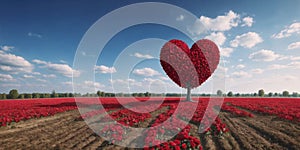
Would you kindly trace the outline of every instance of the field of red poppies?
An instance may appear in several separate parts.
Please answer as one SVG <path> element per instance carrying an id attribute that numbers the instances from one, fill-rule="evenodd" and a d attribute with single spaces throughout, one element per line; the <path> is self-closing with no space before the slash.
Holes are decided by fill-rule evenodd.
<path id="1" fill-rule="evenodd" d="M 147 136 L 137 137 L 131 141 L 127 141 L 130 147 L 135 147 L 136 140 L 144 145 L 144 149 L 256 149 L 300 149 L 300 99 L 294 98 L 225 98 L 221 108 L 216 107 L 212 107 L 205 112 L 210 100 L 209 98 L 199 98 L 198 102 L 181 102 L 179 98 L 165 98 L 162 104 L 156 109 L 155 101 L 162 98 L 152 98 L 153 105 L 135 105 L 129 98 L 127 104 L 136 107 L 137 110 L 153 110 L 146 113 L 137 113 L 119 104 L 116 98 L 99 98 L 105 109 L 93 110 L 79 114 L 75 100 L 72 98 L 57 98 L 53 99 L 8 100 L 0 101 L 0 145 L 0 149 L 18 149 L 16 148 L 43 149 L 126 149 L 116 144 L 125 140 L 132 136 L 132 132 L 123 126 L 139 128 L 153 127 L 144 133 Z M 95 134 L 86 124 L 83 120 L 95 118 L 102 123 L 108 121 L 107 116 L 103 115 L 107 111 L 111 117 L 120 124 L 113 125 L 109 124 Z M 205 124 L 212 120 L 213 124 L 206 128 L 204 133 L 198 133 L 198 128 L 201 122 Z M 162 128 L 156 127 L 172 116 L 176 116 Z M 174 126 L 186 123 L 189 124 L 180 131 Z M 178 132 L 172 139 L 162 143 L 167 136 Z M 90 102 L 88 98 L 83 98 L 87 106 L 96 104 Z M 221 110 L 217 117 L 214 119 L 214 109 Z M 110 139 L 105 140 L 100 136 L 106 136 L 109 135 Z M 141 101 L 146 101 L 150 98 L 137 98 Z M 189 109 L 193 105 L 197 105 L 195 110 Z M 183 103 L 183 107 L 178 107 L 178 103 Z M 190 114 L 192 114 L 192 119 L 188 119 Z M 120 98 L 124 101 L 128 98 Z"/>

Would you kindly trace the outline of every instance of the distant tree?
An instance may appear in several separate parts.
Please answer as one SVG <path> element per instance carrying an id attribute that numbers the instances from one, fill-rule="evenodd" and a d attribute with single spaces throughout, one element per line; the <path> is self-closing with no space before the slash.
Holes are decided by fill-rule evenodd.
<path id="1" fill-rule="evenodd" d="M 97 91 L 98 98 L 99 97 L 101 96 L 101 91 Z"/>
<path id="2" fill-rule="evenodd" d="M 105 97 L 106 93 L 102 91 L 101 93 L 100 91 L 100 97 Z"/>
<path id="3" fill-rule="evenodd" d="M 271 93 L 270 91 L 268 94 L 269 97 L 272 97 L 273 95 L 272 91 Z"/>
<path id="4" fill-rule="evenodd" d="M 69 94 L 68 93 L 64 93 L 64 97 L 68 97 Z"/>
<path id="5" fill-rule="evenodd" d="M 298 97 L 298 93 L 297 92 L 293 92 L 292 95 L 292 97 Z"/>
<path id="6" fill-rule="evenodd" d="M 148 97 L 151 96 L 151 93 L 147 92 L 143 94 L 146 96 L 144 97 Z"/>
<path id="7" fill-rule="evenodd" d="M 24 94 L 20 94 L 18 98 L 20 99 L 24 99 L 25 97 L 25 95 Z"/>
<path id="8" fill-rule="evenodd" d="M 233 92 L 231 91 L 229 92 L 228 92 L 227 96 L 230 97 L 231 97 L 233 96 Z"/>
<path id="9" fill-rule="evenodd" d="M 117 95 L 115 93 L 111 93 L 111 97 L 115 97 Z"/>
<path id="10" fill-rule="evenodd" d="M 105 95 L 104 93 L 105 97 L 111 97 L 111 93 L 105 93 Z"/>
<path id="11" fill-rule="evenodd" d="M 18 91 L 16 89 L 12 89 L 9 93 L 8 97 L 11 99 L 17 99 L 19 95 Z"/>
<path id="12" fill-rule="evenodd" d="M 45 93 L 39 93 L 40 97 L 41 98 L 45 98 Z"/>
<path id="13" fill-rule="evenodd" d="M 32 94 L 30 94 L 26 93 L 25 95 L 24 93 L 24 97 L 28 99 L 31 99 L 32 98 Z"/>
<path id="14" fill-rule="evenodd" d="M 81 97 L 82 96 L 81 93 L 74 93 L 74 97 Z"/>
<path id="15" fill-rule="evenodd" d="M 236 93 L 235 96 L 238 97 L 240 96 L 240 93 Z"/>
<path id="16" fill-rule="evenodd" d="M 0 99 L 7 99 L 7 97 L 5 93 L 1 94 L 0 95 Z"/>
<path id="17" fill-rule="evenodd" d="M 144 93 L 138 93 L 138 97 L 144 97 Z"/>
<path id="18" fill-rule="evenodd" d="M 51 96 L 51 94 L 47 93 L 45 93 L 45 97 L 43 98 L 50 98 Z"/>
<path id="19" fill-rule="evenodd" d="M 277 97 L 278 95 L 277 91 L 276 93 L 275 91 L 274 96 Z"/>
<path id="20" fill-rule="evenodd" d="M 223 94 L 224 93 L 220 90 L 217 91 L 217 96 L 222 96 Z"/>
<path id="21" fill-rule="evenodd" d="M 244 95 L 247 97 L 250 97 L 251 94 L 248 93 Z"/>
<path id="22" fill-rule="evenodd" d="M 289 96 L 289 92 L 287 91 L 283 91 L 282 96 L 287 97 Z"/>
<path id="23" fill-rule="evenodd" d="M 261 89 L 258 91 L 258 96 L 263 97 L 264 97 L 265 92 L 263 91 L 265 90 Z"/>
<path id="24" fill-rule="evenodd" d="M 38 93 L 34 93 L 32 94 L 33 98 L 40 98 L 40 94 Z"/>
<path id="25" fill-rule="evenodd" d="M 58 95 L 55 91 L 54 89 L 51 94 L 51 98 L 53 98 L 58 97 Z"/>
<path id="26" fill-rule="evenodd" d="M 58 97 L 65 97 L 65 94 L 63 93 L 57 93 Z"/>
<path id="27" fill-rule="evenodd" d="M 74 97 L 74 94 L 73 93 L 69 93 L 68 96 L 69 97 Z"/>
<path id="28" fill-rule="evenodd" d="M 117 93 L 116 96 L 119 97 L 124 97 L 124 93 Z"/>

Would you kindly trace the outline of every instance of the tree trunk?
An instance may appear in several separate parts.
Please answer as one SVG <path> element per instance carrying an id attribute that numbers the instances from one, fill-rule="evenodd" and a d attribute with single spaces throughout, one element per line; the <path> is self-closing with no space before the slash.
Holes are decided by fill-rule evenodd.
<path id="1" fill-rule="evenodd" d="M 187 95 L 186 100 L 188 101 L 192 101 L 191 96 L 191 88 L 189 87 L 187 87 Z"/>

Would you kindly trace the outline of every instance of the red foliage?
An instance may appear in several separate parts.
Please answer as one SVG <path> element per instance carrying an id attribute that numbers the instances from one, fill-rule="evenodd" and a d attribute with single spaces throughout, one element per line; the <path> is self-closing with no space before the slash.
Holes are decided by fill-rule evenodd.
<path id="1" fill-rule="evenodd" d="M 2 126 L 6 126 L 6 125 L 11 123 L 12 122 L 18 122 L 22 120 L 25 120 L 33 118 L 38 118 L 42 117 L 51 116 L 61 112 L 65 112 L 65 111 L 77 109 L 77 106 L 73 98 L 56 98 L 54 99 L 42 99 L 20 100 L 4 100 L 0 101 L 0 124 L 2 124 Z"/>
<path id="2" fill-rule="evenodd" d="M 166 73 L 175 83 L 181 87 L 185 88 L 189 87 L 191 88 L 195 88 L 199 86 L 209 78 L 217 67 L 219 63 L 220 54 L 217 45 L 213 42 L 209 40 L 205 39 L 198 41 L 192 45 L 191 50 L 183 41 L 174 39 L 168 42 L 162 47 L 160 55 L 160 62 L 163 68 Z"/>
<path id="3" fill-rule="evenodd" d="M 206 124 L 213 120 L 213 122 L 209 129 L 207 127 L 205 134 L 210 134 L 214 136 L 219 136 L 229 131 L 225 124 L 221 120 L 218 116 L 214 120 L 213 116 L 215 116 L 213 109 L 204 115 L 209 102 L 209 98 L 201 98 L 198 104 L 193 102 L 184 102 L 188 104 L 178 107 L 179 98 L 166 98 L 164 102 L 160 105 L 158 109 L 168 107 L 167 111 L 157 116 L 153 122 L 148 126 L 153 128 L 145 132 L 146 138 L 144 139 L 145 149 L 202 149 L 201 143 L 199 139 L 190 135 L 191 125 L 188 125 L 178 133 L 175 137 L 168 141 L 161 144 L 158 144 L 165 140 L 163 139 L 172 133 L 177 133 L 179 129 L 175 127 L 184 125 L 187 118 L 190 114 L 194 114 L 191 120 L 191 124 L 199 125 L 201 121 Z M 73 98 L 58 98 L 56 99 L 43 99 L 21 100 L 8 100 L 0 101 L 0 125 L 5 126 L 10 123 L 33 118 L 40 118 L 38 117 L 53 115 L 57 113 L 75 109 L 77 108 L 76 104 Z M 222 109 L 240 117 L 255 117 L 250 113 L 239 108 L 243 108 L 255 112 L 270 115 L 274 115 L 287 120 L 296 121 L 300 121 L 300 100 L 296 98 L 225 98 Z M 139 127 L 140 123 L 152 117 L 150 113 L 137 113 L 126 109 L 119 104 L 116 98 L 100 98 L 101 103 L 105 106 L 105 109 L 99 110 L 93 110 L 82 115 L 82 118 L 87 118 L 102 114 L 106 111 L 110 111 L 109 115 L 121 124 L 126 126 Z M 113 142 L 118 142 L 124 140 L 128 133 L 127 129 L 122 126 L 115 124 L 110 124 L 103 128 L 100 133 L 102 135 L 108 135 Z M 153 105 L 134 105 L 140 109 L 147 109 L 152 110 Z M 95 105 L 87 98 L 82 98 L 86 105 Z M 158 126 L 171 117 L 171 116 L 175 116 L 161 128 Z M 196 111 L 189 109 L 191 105 L 197 105 Z M 121 98 L 127 102 L 132 103 L 131 99 Z M 153 102 L 162 98 L 154 98 Z M 174 114 L 179 111 L 181 113 Z"/>
<path id="4" fill-rule="evenodd" d="M 230 106 L 226 104 L 225 103 L 222 107 L 222 110 L 232 113 L 234 115 L 242 117 L 251 117 L 251 118 L 255 116 L 251 113 L 244 111 L 232 106 Z"/>
<path id="5" fill-rule="evenodd" d="M 234 106 L 237 106 L 246 109 L 260 113 L 271 115 L 275 115 L 279 117 L 287 120 L 296 121 L 300 122 L 300 100 L 297 98 L 229 98 L 225 101 L 230 103 Z"/>

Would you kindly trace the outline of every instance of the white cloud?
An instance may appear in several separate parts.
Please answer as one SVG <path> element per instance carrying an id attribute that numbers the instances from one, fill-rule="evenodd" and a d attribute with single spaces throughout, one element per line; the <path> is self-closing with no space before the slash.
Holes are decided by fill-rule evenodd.
<path id="1" fill-rule="evenodd" d="M 22 57 L 21 56 L 17 56 L 13 54 L 3 52 L 1 53 L 0 54 L 0 69 L 4 71 L 7 71 L 15 73 L 24 72 L 28 73 L 33 71 L 34 66 L 32 64 Z"/>
<path id="2" fill-rule="evenodd" d="M 64 64 L 67 64 L 67 61 L 63 60 L 58 61 L 62 63 Z"/>
<path id="3" fill-rule="evenodd" d="M 251 27 L 254 21 L 253 22 L 253 18 L 248 16 L 249 17 L 246 17 L 242 19 L 243 23 L 241 26 L 246 26 Z"/>
<path id="4" fill-rule="evenodd" d="M 290 75 L 285 75 L 284 77 L 283 75 L 284 81 L 288 80 L 289 81 L 293 80 L 296 81 L 298 80 L 298 77 Z"/>
<path id="5" fill-rule="evenodd" d="M 221 72 L 225 72 L 225 74 L 228 70 L 228 68 L 226 67 L 219 66 L 218 68 Z"/>
<path id="6" fill-rule="evenodd" d="M 157 71 L 151 68 L 145 68 L 141 69 L 137 69 L 133 70 L 133 74 L 144 76 L 152 76 L 159 75 L 161 74 Z"/>
<path id="7" fill-rule="evenodd" d="M 255 69 L 252 69 L 251 72 L 255 74 L 260 74 L 264 72 L 264 70 L 259 68 Z"/>
<path id="8" fill-rule="evenodd" d="M 232 47 L 236 47 L 241 46 L 245 48 L 251 48 L 260 43 L 264 41 L 263 40 L 258 33 L 253 32 L 249 32 L 241 35 L 236 36 L 235 39 L 230 42 L 230 44 Z"/>
<path id="9" fill-rule="evenodd" d="M 64 76 L 69 77 L 78 77 L 80 74 L 81 73 L 77 70 L 72 69 L 69 65 L 65 64 L 55 64 L 50 62 L 46 62 L 41 60 L 34 59 L 36 60 L 33 60 L 33 62 L 44 66 L 41 67 L 45 68 L 49 69 L 48 70 L 56 72 Z"/>
<path id="10" fill-rule="evenodd" d="M 221 56 L 227 57 L 231 57 L 230 56 L 233 51 L 233 49 L 228 47 L 224 47 L 226 48 L 220 48 L 220 52 Z"/>
<path id="11" fill-rule="evenodd" d="M 67 77 L 78 77 L 80 74 L 81 73 L 77 70 L 73 70 L 69 65 L 63 64 L 54 64 L 50 63 L 45 66 L 50 70 L 52 70 L 63 75 Z"/>
<path id="12" fill-rule="evenodd" d="M 298 56 L 290 56 L 290 60 L 295 61 L 300 60 L 300 57 Z"/>
<path id="13" fill-rule="evenodd" d="M 56 78 L 56 75 L 54 74 L 45 74 L 41 76 L 44 76 L 42 77 L 49 78 Z"/>
<path id="14" fill-rule="evenodd" d="M 25 78 L 34 78 L 34 76 L 25 74 L 25 75 L 22 76 Z"/>
<path id="15" fill-rule="evenodd" d="M 8 66 L 0 65 L 0 69 L 4 71 L 12 71 L 14 69 L 12 67 Z"/>
<path id="16" fill-rule="evenodd" d="M 149 84 L 154 82 L 158 83 L 157 82 L 165 83 L 161 80 L 159 79 L 148 78 L 144 78 L 143 81 L 147 82 Z"/>
<path id="17" fill-rule="evenodd" d="M 37 72 L 33 72 L 30 74 L 37 75 L 41 75 L 41 73 Z"/>
<path id="18" fill-rule="evenodd" d="M 255 52 L 249 55 L 249 59 L 253 60 L 254 61 L 272 61 L 277 60 L 275 59 L 282 57 L 278 54 L 277 54 L 274 52 L 270 50 L 268 50 L 262 49 L 262 50 Z"/>
<path id="19" fill-rule="evenodd" d="M 184 15 L 181 15 L 176 18 L 177 21 L 181 21 L 184 20 L 185 16 L 184 18 Z"/>
<path id="20" fill-rule="evenodd" d="M 299 49 L 300 47 L 300 42 L 295 42 L 288 45 L 288 50 L 297 49 Z"/>
<path id="21" fill-rule="evenodd" d="M 268 69 L 272 70 L 287 69 L 287 68 L 292 69 L 300 69 L 300 62 L 298 61 L 295 61 L 291 62 L 292 63 L 281 65 L 283 64 L 274 64 L 269 66 Z"/>
<path id="22" fill-rule="evenodd" d="M 142 54 L 137 52 L 132 55 L 138 58 L 142 58 L 149 59 L 155 58 L 154 57 L 148 54 Z"/>
<path id="23" fill-rule="evenodd" d="M 226 36 L 221 32 L 217 32 L 216 34 L 216 32 L 212 32 L 211 34 L 205 37 L 205 39 L 209 39 L 213 41 L 218 45 L 220 46 L 223 45 L 226 40 Z"/>
<path id="24" fill-rule="evenodd" d="M 289 67 L 287 65 L 274 64 L 272 65 L 271 65 L 267 68 L 271 70 L 283 69 Z"/>
<path id="25" fill-rule="evenodd" d="M 14 81 L 14 79 L 11 75 L 5 74 L 0 74 L 0 81 Z"/>
<path id="26" fill-rule="evenodd" d="M 37 64 L 47 64 L 47 62 L 45 61 L 40 60 L 36 59 L 35 59 L 31 61 Z"/>
<path id="27" fill-rule="evenodd" d="M 238 78 L 246 78 L 251 77 L 251 74 L 248 73 L 244 71 L 236 71 L 238 72 L 233 72 L 232 75 L 233 77 Z"/>
<path id="28" fill-rule="evenodd" d="M 119 79 L 111 80 L 110 78 L 109 82 L 110 80 L 110 83 L 114 84 L 114 88 L 117 89 L 121 89 L 125 88 L 125 89 L 129 86 L 127 85 L 141 87 L 143 84 L 142 83 L 135 80 L 136 79 L 132 79 L 128 78 L 130 79 Z"/>
<path id="29" fill-rule="evenodd" d="M 13 46 L 9 46 L 5 45 L 6 46 L 1 46 L 1 50 L 5 51 L 9 51 L 13 49 L 14 47 Z"/>
<path id="30" fill-rule="evenodd" d="M 245 65 L 241 64 L 240 64 L 235 67 L 238 69 L 242 69 L 246 67 Z"/>
<path id="31" fill-rule="evenodd" d="M 40 34 L 30 32 L 27 34 L 29 37 L 33 37 L 42 38 L 42 35 Z"/>
<path id="32" fill-rule="evenodd" d="M 299 61 L 295 61 L 290 63 L 289 62 L 288 67 L 289 67 L 293 69 L 299 69 L 300 67 L 300 62 Z"/>
<path id="33" fill-rule="evenodd" d="M 164 81 L 171 80 L 169 78 L 164 76 L 160 76 L 159 79 Z"/>
<path id="34" fill-rule="evenodd" d="M 109 67 L 102 65 L 100 66 L 95 66 L 95 71 L 98 72 L 105 74 L 110 73 L 115 73 L 116 71 L 117 70 L 113 67 Z"/>
<path id="35" fill-rule="evenodd" d="M 98 89 L 105 87 L 105 86 L 101 84 L 98 82 L 88 81 L 84 81 L 84 85 L 88 87 L 94 87 Z"/>
<path id="36" fill-rule="evenodd" d="M 272 35 L 272 38 L 279 39 L 288 37 L 295 33 L 296 34 L 300 34 L 300 22 L 295 22 L 297 23 L 294 23 L 287 27 L 284 28 L 286 29 L 281 30 L 279 33 L 275 34 Z"/>
<path id="37" fill-rule="evenodd" d="M 62 82 L 63 85 L 66 85 L 69 86 L 74 84 L 70 81 L 66 82 Z"/>
<path id="38" fill-rule="evenodd" d="M 188 26 L 188 31 L 193 35 L 199 35 L 207 31 L 227 31 L 231 29 L 233 27 L 237 27 L 238 25 L 240 16 L 236 13 L 230 10 L 229 12 L 224 15 L 220 16 L 217 16 L 215 19 L 204 16 L 201 16 L 200 18 L 196 20 L 193 26 L 189 27 Z"/>
<path id="39" fill-rule="evenodd" d="M 47 80 L 41 79 L 36 79 L 37 81 L 42 82 L 47 82 Z"/>

